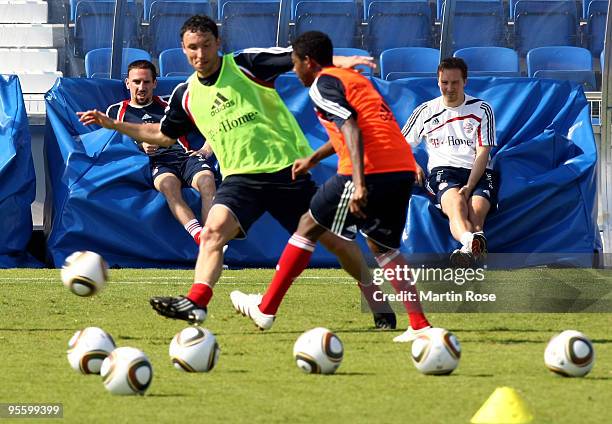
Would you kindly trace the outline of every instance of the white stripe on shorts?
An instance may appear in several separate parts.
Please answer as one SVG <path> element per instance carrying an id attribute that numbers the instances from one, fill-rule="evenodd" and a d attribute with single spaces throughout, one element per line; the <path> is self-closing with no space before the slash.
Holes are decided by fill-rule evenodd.
<path id="1" fill-rule="evenodd" d="M 342 230 L 344 226 L 349 209 L 348 205 L 352 195 L 355 189 L 353 182 L 350 180 L 345 183 L 345 185 L 336 212 L 334 219 L 331 226 L 331 232 L 338 234 L 342 234 Z"/>

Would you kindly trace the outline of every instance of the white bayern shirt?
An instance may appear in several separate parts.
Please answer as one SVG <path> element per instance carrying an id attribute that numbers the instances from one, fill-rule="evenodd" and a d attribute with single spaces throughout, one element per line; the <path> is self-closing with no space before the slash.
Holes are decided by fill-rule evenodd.
<path id="1" fill-rule="evenodd" d="M 471 169 L 475 159 L 477 146 L 495 146 L 496 142 L 495 133 L 495 123 L 493 111 L 489 104 L 466 94 L 464 103 L 457 107 L 449 107 L 444 105 L 442 96 L 424 103 L 415 109 L 401 131 L 413 149 L 425 139 L 427 152 L 429 157 L 428 164 L 428 171 L 436 167 L 447 166 Z M 490 158 L 486 166 L 490 169 Z"/>

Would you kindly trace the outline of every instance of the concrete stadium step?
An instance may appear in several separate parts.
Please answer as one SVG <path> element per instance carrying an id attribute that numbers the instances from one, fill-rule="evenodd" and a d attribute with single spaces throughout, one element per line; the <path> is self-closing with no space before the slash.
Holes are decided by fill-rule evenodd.
<path id="1" fill-rule="evenodd" d="M 38 49 L 16 48 L 0 48 L 0 73 L 15 73 L 35 71 L 42 72 L 56 71 L 58 63 L 58 53 L 57 49 Z"/>
<path id="2" fill-rule="evenodd" d="M 32 93 L 45 93 L 53 86 L 57 78 L 62 77 L 63 73 L 58 71 L 46 72 L 35 72 L 21 72 L 17 73 L 21 84 L 22 92 L 27 94 Z"/>
<path id="3" fill-rule="evenodd" d="M 48 18 L 48 6 L 46 1 L 38 0 L 0 0 L 0 23 L 46 23 Z"/>
<path id="4" fill-rule="evenodd" d="M 64 36 L 64 29 L 62 24 L 8 24 L 4 23 L 0 25 L 0 47 L 63 47 L 65 43 Z"/>

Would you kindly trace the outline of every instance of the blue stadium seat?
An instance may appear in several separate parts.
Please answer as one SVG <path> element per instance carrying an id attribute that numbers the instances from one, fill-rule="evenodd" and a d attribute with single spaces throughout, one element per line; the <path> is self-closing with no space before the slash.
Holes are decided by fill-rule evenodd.
<path id="1" fill-rule="evenodd" d="M 196 10 L 196 13 L 201 14 L 205 14 L 216 20 L 216 7 L 214 10 L 208 0 L 144 0 L 143 6 L 144 8 L 143 21 L 150 21 L 151 12 L 151 8 L 154 2 L 169 2 L 190 3 L 194 3 L 197 5 L 193 7 L 189 6 L 185 7 L 190 10 Z M 205 8 L 198 8 L 198 3 L 199 5 L 206 4 Z"/>
<path id="2" fill-rule="evenodd" d="M 534 48 L 529 51 L 526 58 L 528 75 L 529 77 L 550 78 L 574 81 L 583 84 L 587 90 L 593 91 L 596 87 L 595 75 L 593 71 L 592 56 L 589 50 L 580 47 L 560 46 Z"/>
<path id="3" fill-rule="evenodd" d="M 453 49 L 455 50 L 467 47 L 486 46 L 498 46 L 504 44 L 505 32 L 505 27 L 503 5 L 500 1 L 496 0 L 487 1 L 461 0 L 457 0 L 456 5 L 454 18 L 453 35 Z"/>
<path id="4" fill-rule="evenodd" d="M 223 51 L 229 52 L 251 47 L 270 47 L 276 45 L 278 17 L 279 15 L 279 2 L 275 1 L 267 2 L 230 1 L 223 4 L 222 15 L 221 37 L 223 42 Z"/>
<path id="5" fill-rule="evenodd" d="M 591 55 L 587 49 L 569 46 L 547 46 L 533 49 L 529 51 L 526 58 L 528 75 L 531 77 L 537 70 L 593 70 L 592 59 Z"/>
<path id="6" fill-rule="evenodd" d="M 363 56 L 370 57 L 370 53 L 366 50 L 358 48 L 347 48 L 337 47 L 339 48 L 334 48 L 333 51 L 334 55 L 341 56 Z"/>
<path id="7" fill-rule="evenodd" d="M 74 22 L 76 17 L 76 10 L 77 4 L 84 0 L 70 0 L 70 21 Z M 110 1 L 108 0 L 90 0 L 93 1 Z M 135 0 L 128 0 L 126 1 L 132 2 Z"/>
<path id="8" fill-rule="evenodd" d="M 296 15 L 295 13 L 297 5 L 301 0 L 291 0 L 291 19 L 294 20 Z M 338 2 L 340 1 L 352 3 L 356 3 L 356 1 L 354 0 L 318 0 L 316 1 L 323 2 Z"/>
<path id="9" fill-rule="evenodd" d="M 380 1 L 378 0 L 362 0 L 363 6 L 363 11 L 362 9 L 363 16 L 367 18 L 370 5 L 371 4 L 375 1 Z M 407 3 L 424 3 L 422 2 L 428 3 L 428 0 L 383 0 L 386 1 L 390 2 Z M 431 12 L 431 8 L 430 6 L 430 10 Z"/>
<path id="10" fill-rule="evenodd" d="M 515 14 L 515 10 L 516 4 L 519 0 L 508 0 L 509 11 L 509 15 L 507 15 L 511 20 L 514 18 Z M 589 0 L 581 0 L 584 1 L 591 1 Z M 558 0 L 553 0 L 556 1 Z M 580 0 L 575 0 L 578 1 Z M 526 0 L 528 1 L 530 0 Z"/>
<path id="11" fill-rule="evenodd" d="M 391 72 L 386 75 L 386 81 L 393 81 L 406 78 L 425 77 L 435 78 L 437 75 L 435 71 L 433 72 Z"/>
<path id="12" fill-rule="evenodd" d="M 180 29 L 186 20 L 194 14 L 210 14 L 212 9 L 211 4 L 207 2 L 163 1 L 154 1 L 151 5 L 150 12 L 148 34 L 148 40 L 151 52 L 154 56 L 167 49 L 181 47 L 180 33 Z"/>
<path id="13" fill-rule="evenodd" d="M 468 66 L 468 76 L 501 76 L 516 77 L 520 76 L 520 64 L 518 55 L 514 50 L 502 47 L 472 47 L 456 50 L 453 56 L 461 58 L 465 61 Z"/>
<path id="14" fill-rule="evenodd" d="M 537 70 L 532 77 L 536 78 L 543 78 L 559 80 L 565 80 L 575 82 L 581 84 L 585 91 L 597 91 L 597 84 L 594 71 L 578 70 Z"/>
<path id="15" fill-rule="evenodd" d="M 357 48 L 334 48 L 332 53 L 336 56 L 363 56 L 370 57 L 369 52 L 365 50 Z M 371 68 L 364 65 L 360 65 L 355 68 L 360 71 L 363 75 L 367 76 L 371 76 L 372 72 Z"/>
<path id="16" fill-rule="evenodd" d="M 437 0 L 436 4 L 437 6 L 437 14 L 436 19 L 440 21 L 442 20 L 443 16 L 443 9 L 445 1 L 446 0 Z M 485 2 L 489 2 L 494 1 L 501 4 L 502 6 L 502 16 L 504 17 L 509 16 L 503 12 L 503 1 L 501 0 L 470 0 L 468 1 Z M 458 6 L 456 6 L 455 12 L 459 11 L 458 10 Z M 513 0 L 516 1 L 518 0 Z"/>
<path id="17" fill-rule="evenodd" d="M 89 78 L 109 78 L 110 74 L 111 48 L 102 48 L 89 51 L 85 56 L 85 66 L 86 76 Z M 151 61 L 151 57 L 149 53 L 143 50 L 134 48 L 124 48 L 122 58 L 121 72 L 124 77 L 127 73 L 128 65 L 135 60 L 147 60 Z"/>
<path id="18" fill-rule="evenodd" d="M 392 48 L 401 47 L 427 47 L 431 45 L 433 21 L 429 4 L 423 1 L 409 2 L 373 1 L 369 5 L 366 17 L 368 28 L 366 43 L 368 49 L 374 56 L 378 56 L 382 51 Z"/>
<path id="19" fill-rule="evenodd" d="M 603 49 L 605 34 L 607 14 L 608 2 L 607 0 L 592 0 L 588 5 L 587 14 L 586 16 L 587 22 L 585 34 L 586 36 L 586 45 L 594 57 L 597 57 Z"/>
<path id="20" fill-rule="evenodd" d="M 162 51 L 159 56 L 159 69 L 160 77 L 177 76 L 187 76 L 192 74 L 193 70 L 181 48 L 174 48 Z"/>
<path id="21" fill-rule="evenodd" d="M 356 4 L 352 2 L 340 1 L 318 2 L 320 1 L 299 1 L 296 6 L 295 13 L 295 34 L 296 36 L 308 31 L 317 30 L 326 33 L 331 39 L 335 47 L 352 47 L 361 46 L 360 36 L 358 34 L 358 24 L 359 20 Z"/>
<path id="22" fill-rule="evenodd" d="M 87 0 L 78 2 L 76 9 L 76 15 L 74 29 L 74 47 L 76 56 L 83 56 L 91 50 L 99 48 L 110 47 L 112 38 L 115 1 L 93 1 Z M 138 28 L 139 28 L 135 3 L 132 2 L 127 4 L 124 22 L 123 41 L 123 47 L 138 47 Z"/>
<path id="23" fill-rule="evenodd" d="M 528 51 L 534 48 L 546 46 L 575 46 L 577 39 L 578 21 L 577 17 L 576 6 L 573 0 L 520 0 L 515 4 L 514 13 L 515 47 L 520 56 L 525 56 Z"/>
<path id="24" fill-rule="evenodd" d="M 224 5 L 230 1 L 234 1 L 232 0 L 217 0 L 217 8 L 218 20 L 222 20 L 223 13 L 223 9 Z M 267 3 L 273 0 L 241 0 L 239 1 L 243 1 L 251 3 L 262 2 Z M 278 2 L 277 0 L 277 4 L 278 6 Z"/>
<path id="25" fill-rule="evenodd" d="M 380 70 L 382 79 L 387 79 L 388 74 L 398 72 L 403 73 L 403 77 L 414 76 L 436 76 L 440 52 L 436 49 L 420 47 L 401 47 L 386 50 L 381 53 L 380 58 Z"/>

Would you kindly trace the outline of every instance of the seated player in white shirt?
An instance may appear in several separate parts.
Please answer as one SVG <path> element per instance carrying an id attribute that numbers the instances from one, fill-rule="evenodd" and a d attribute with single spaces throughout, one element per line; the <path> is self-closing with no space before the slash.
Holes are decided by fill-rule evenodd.
<path id="1" fill-rule="evenodd" d="M 451 235 L 462 244 L 450 256 L 451 265 L 457 267 L 468 267 L 483 260 L 487 253 L 487 243 L 483 231 L 486 215 L 497 205 L 498 179 L 496 173 L 490 168 L 490 150 L 496 143 L 494 114 L 490 105 L 482 100 L 465 94 L 464 90 L 467 80 L 467 66 L 461 58 L 445 58 L 438 66 L 438 83 L 442 95 L 417 107 L 402 129 L 403 135 L 413 148 L 425 140 L 428 157 L 428 176 L 426 180 L 423 170 L 419 167 L 417 179 L 420 184 L 425 181 L 427 189 L 435 196 L 435 203 L 449 219 Z"/>

